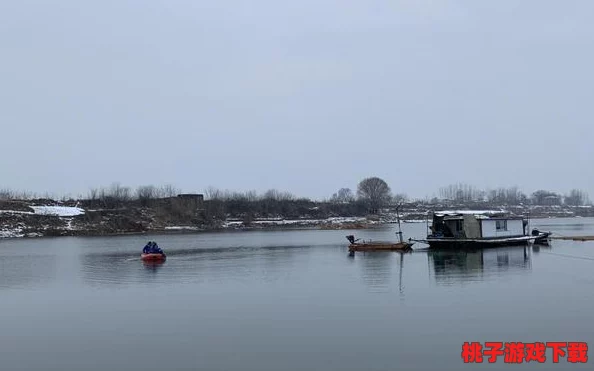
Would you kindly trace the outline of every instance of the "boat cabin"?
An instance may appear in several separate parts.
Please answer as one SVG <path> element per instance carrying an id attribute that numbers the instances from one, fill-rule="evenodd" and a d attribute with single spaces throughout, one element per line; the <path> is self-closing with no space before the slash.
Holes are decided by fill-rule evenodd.
<path id="1" fill-rule="evenodd" d="M 433 222 L 431 228 L 431 233 L 429 237 L 436 238 L 471 239 L 485 239 L 506 238 L 526 236 L 527 221 L 518 216 L 513 216 L 501 211 L 482 211 L 465 210 L 461 211 L 449 211 L 435 212 L 433 215 Z"/>

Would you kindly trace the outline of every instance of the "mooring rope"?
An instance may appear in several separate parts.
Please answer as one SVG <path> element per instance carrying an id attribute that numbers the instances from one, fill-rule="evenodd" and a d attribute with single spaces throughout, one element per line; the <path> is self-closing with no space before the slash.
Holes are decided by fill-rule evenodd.
<path id="1" fill-rule="evenodd" d="M 551 235 L 558 235 L 558 236 L 566 238 L 566 237 L 570 237 L 572 236 L 567 236 L 559 233 L 557 232 L 551 232 Z"/>

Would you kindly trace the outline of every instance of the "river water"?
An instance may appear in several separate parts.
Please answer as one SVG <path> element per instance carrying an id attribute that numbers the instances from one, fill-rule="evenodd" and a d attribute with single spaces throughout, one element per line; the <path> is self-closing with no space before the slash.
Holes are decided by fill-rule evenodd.
<path id="1" fill-rule="evenodd" d="M 509 369 L 502 356 L 495 364 L 464 364 L 461 355 L 463 342 L 589 342 L 594 341 L 594 242 L 553 241 L 550 247 L 504 248 L 465 253 L 441 253 L 421 251 L 403 255 L 399 253 L 361 253 L 348 257 L 346 234 L 352 233 L 364 239 L 395 240 L 395 225 L 378 230 L 356 231 L 255 231 L 176 235 L 0 240 L 0 370 L 7 370 L 326 370 L 459 370 L 463 368 Z M 594 234 L 594 220 L 588 218 L 533 220 L 532 225 L 564 235 Z M 141 248 L 152 238 L 168 253 L 168 260 L 162 265 L 146 265 L 138 259 Z M 592 364 L 553 363 L 549 352 L 545 363 L 525 363 L 515 367 L 538 370 L 593 369 Z M 425 223 L 405 223 L 402 228 L 406 237 L 424 238 L 426 229 Z"/>

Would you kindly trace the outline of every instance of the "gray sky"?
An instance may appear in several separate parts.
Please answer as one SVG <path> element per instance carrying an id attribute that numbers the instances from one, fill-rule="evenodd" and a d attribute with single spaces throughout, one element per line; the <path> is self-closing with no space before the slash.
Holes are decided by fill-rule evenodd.
<path id="1" fill-rule="evenodd" d="M 395 191 L 418 197 L 432 196 L 441 187 L 459 181 L 481 187 L 518 186 L 528 193 L 540 188 L 563 192 L 575 187 L 585 189 L 594 197 L 593 152 L 593 128 L 594 4 L 590 1 L 353 1 L 349 0 L 251 1 L 29 1 L 21 0 L 0 2 L 0 116 L 3 138 L 0 148 L 0 187 L 74 195 L 117 181 L 130 186 L 171 183 L 186 191 L 202 191 L 209 186 L 238 190 L 276 188 L 312 198 L 328 197 L 340 187 L 356 188 L 358 181 L 367 176 L 383 177 Z"/>

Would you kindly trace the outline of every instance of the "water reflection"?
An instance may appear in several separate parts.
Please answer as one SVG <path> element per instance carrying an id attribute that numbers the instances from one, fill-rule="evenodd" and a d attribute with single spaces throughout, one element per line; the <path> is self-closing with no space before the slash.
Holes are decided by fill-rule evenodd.
<path id="1" fill-rule="evenodd" d="M 143 266 L 149 271 L 153 271 L 155 272 L 162 267 L 165 262 L 166 261 L 143 261 Z"/>
<path id="2" fill-rule="evenodd" d="M 531 261 L 530 248 L 525 246 L 496 248 L 483 249 L 468 251 L 429 251 L 428 255 L 430 271 L 434 276 L 437 283 L 450 283 L 468 281 L 479 281 L 489 277 L 516 272 L 523 272 L 531 270 Z"/>
<path id="3" fill-rule="evenodd" d="M 532 252 L 534 253 L 538 253 L 542 250 L 544 251 L 548 251 L 552 250 L 552 244 L 550 243 L 546 244 L 534 244 L 532 247 Z"/>
<path id="4" fill-rule="evenodd" d="M 85 281 L 92 284 L 100 284 L 121 285 L 132 280 L 134 271 L 137 270 L 141 262 L 139 255 L 132 255 L 128 253 L 93 253 L 81 255 L 81 270 Z"/>
<path id="5" fill-rule="evenodd" d="M 47 256 L 37 255 L 11 255 L 9 256 L 0 256 L 0 289 L 13 288 L 23 288 L 38 285 L 46 285 L 55 280 L 56 274 L 56 257 L 51 255 Z"/>
<path id="6" fill-rule="evenodd" d="M 391 252 L 371 252 L 362 255 L 361 266 L 363 273 L 363 280 L 368 286 L 378 288 L 387 287 L 391 279 L 391 274 L 393 267 L 392 257 L 393 253 Z"/>
<path id="7" fill-rule="evenodd" d="M 404 260 L 406 253 L 396 252 L 377 252 L 357 253 L 357 259 L 362 271 L 362 281 L 369 287 L 376 291 L 390 291 L 394 285 L 394 280 L 393 271 L 397 269 L 398 273 L 397 281 L 398 289 L 401 296 L 404 296 L 403 274 Z"/>
<path id="8" fill-rule="evenodd" d="M 140 255 L 126 252 L 112 253 L 102 252 L 84 254 L 80 255 L 81 271 L 84 281 L 92 285 L 114 285 L 168 283 L 213 281 L 220 282 L 230 280 L 242 280 L 257 277 L 264 281 L 273 281 L 288 277 L 291 266 L 296 258 L 303 256 L 303 252 L 308 250 L 309 246 L 271 246 L 259 248 L 253 247 L 245 247 L 182 249 L 172 249 L 167 251 L 167 260 L 147 262 L 140 259 Z"/>

